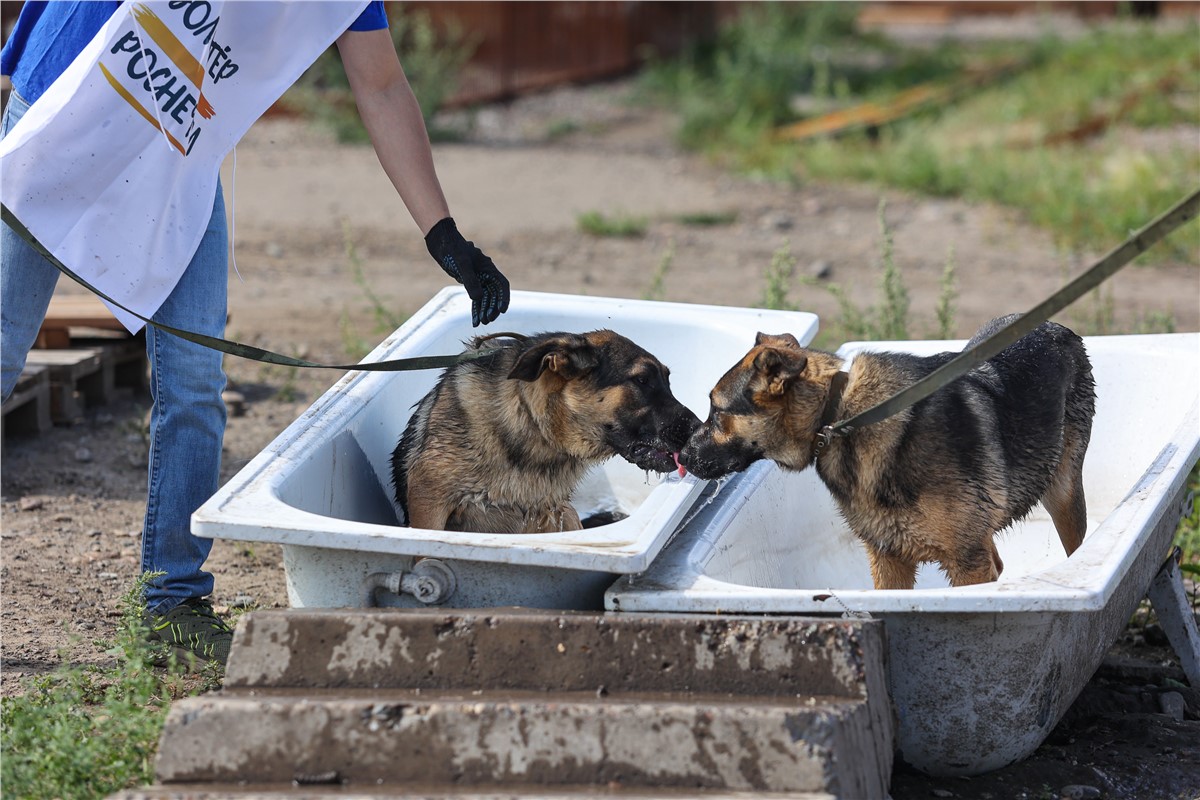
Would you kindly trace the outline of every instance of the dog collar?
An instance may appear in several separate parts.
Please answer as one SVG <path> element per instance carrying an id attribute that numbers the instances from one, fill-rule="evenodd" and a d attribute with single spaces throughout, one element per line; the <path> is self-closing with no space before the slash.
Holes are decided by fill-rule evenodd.
<path id="1" fill-rule="evenodd" d="M 831 379 L 825 404 L 819 424 L 812 456 L 814 462 L 832 439 L 830 427 L 836 419 L 836 413 L 848 380 L 848 373 L 844 371 L 838 371 Z"/>

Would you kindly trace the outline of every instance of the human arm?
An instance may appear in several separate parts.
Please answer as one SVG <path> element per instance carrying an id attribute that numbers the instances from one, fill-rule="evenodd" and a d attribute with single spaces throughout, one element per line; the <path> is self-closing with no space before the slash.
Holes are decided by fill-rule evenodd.
<path id="1" fill-rule="evenodd" d="M 430 253 L 446 273 L 463 284 L 472 300 L 472 325 L 489 324 L 508 308 L 509 284 L 490 259 L 459 233 L 455 225 L 434 167 L 432 152 L 421 111 L 403 70 L 387 28 L 367 31 L 347 31 L 337 41 L 340 55 L 363 122 L 382 166 L 426 241 Z"/>

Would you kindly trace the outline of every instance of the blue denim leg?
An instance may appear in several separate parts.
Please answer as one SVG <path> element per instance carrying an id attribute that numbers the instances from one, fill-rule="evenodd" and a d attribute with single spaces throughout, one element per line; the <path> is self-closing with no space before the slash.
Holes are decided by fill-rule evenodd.
<path id="1" fill-rule="evenodd" d="M 153 399 L 151 418 L 147 507 L 142 544 L 142 572 L 164 572 L 145 587 L 148 612 L 162 615 L 186 599 L 211 594 L 214 577 L 202 569 L 213 543 L 190 532 L 190 516 L 218 487 L 226 410 L 221 397 L 226 381 L 222 366 L 223 354 L 147 326 L 146 333 Z M 216 337 L 224 337 L 227 309 L 227 234 L 223 194 L 219 185 L 207 232 L 179 283 L 153 317 L 156 322 Z"/>
<path id="2" fill-rule="evenodd" d="M 60 273 L 6 225 L 0 225 L 0 385 L 3 400 L 7 400 L 13 391 L 44 319 Z M 5 135 L 30 106 L 13 91 L 6 107 L 0 129 Z"/>
<path id="3" fill-rule="evenodd" d="M 142 542 L 142 571 L 163 573 L 146 587 L 147 610 L 162 615 L 186 599 L 211 594 L 214 577 L 202 569 L 213 543 L 190 534 L 190 515 L 217 490 L 226 413 L 221 397 L 225 384 L 221 354 L 147 326 L 146 335 L 153 401 L 151 416 L 147 503 Z M 47 309 L 60 273 L 5 225 L 0 225 L 0 320 L 4 399 L 11 395 Z M 227 236 L 223 195 L 218 185 L 213 211 L 201 244 L 180 281 L 153 318 L 166 325 L 219 337 L 224 335 L 227 307 Z M 4 113 L 3 132 L 8 132 L 29 106 L 14 92 Z"/>

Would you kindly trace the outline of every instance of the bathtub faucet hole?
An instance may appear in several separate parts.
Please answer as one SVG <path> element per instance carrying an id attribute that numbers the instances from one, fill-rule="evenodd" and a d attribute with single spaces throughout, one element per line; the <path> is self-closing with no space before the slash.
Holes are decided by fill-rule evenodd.
<path id="1" fill-rule="evenodd" d="M 375 607 L 379 605 L 377 593 L 382 590 L 398 595 L 408 594 L 424 605 L 438 605 L 447 601 L 454 593 L 457 587 L 456 576 L 449 565 L 437 559 L 427 558 L 419 560 L 410 571 L 379 572 L 368 575 L 364 582 L 364 606 Z"/>

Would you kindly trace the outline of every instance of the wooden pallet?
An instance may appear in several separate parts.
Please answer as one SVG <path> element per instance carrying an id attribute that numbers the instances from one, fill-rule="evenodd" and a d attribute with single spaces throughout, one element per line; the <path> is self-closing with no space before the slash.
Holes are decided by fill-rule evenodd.
<path id="1" fill-rule="evenodd" d="M 5 430 L 40 433 L 55 423 L 70 424 L 82 419 L 85 409 L 110 403 L 120 394 L 143 393 L 149 388 L 144 334 L 131 335 L 115 318 L 104 304 L 94 295 L 56 294 L 52 299 L 34 346 L 28 355 L 25 369 L 11 399 L 3 405 Z"/>
<path id="2" fill-rule="evenodd" d="M 90 398 L 92 404 L 107 403 L 111 398 L 113 385 L 111 369 L 106 371 L 101 348 L 73 348 L 69 349 L 37 349 L 30 351 L 26 364 L 45 368 L 50 376 L 51 417 L 55 422 L 72 423 L 80 419 Z"/>
<path id="3" fill-rule="evenodd" d="M 148 386 L 144 338 L 126 336 L 117 340 L 93 339 L 73 340 L 74 346 L 64 349 L 34 349 L 28 354 L 27 365 L 41 367 L 48 371 L 50 382 L 50 411 L 54 423 L 70 424 L 80 419 L 86 408 L 109 404 L 122 392 L 143 393 Z"/>
<path id="4" fill-rule="evenodd" d="M 3 404 L 0 418 L 3 432 L 14 430 L 31 433 L 42 433 L 52 427 L 51 403 L 51 384 L 49 367 L 27 365 L 23 370 L 11 396 Z"/>
<path id="5" fill-rule="evenodd" d="M 51 299 L 49 307 L 34 345 L 38 349 L 64 349 L 71 346 L 73 338 L 92 337 L 105 332 L 121 337 L 130 335 L 96 295 L 66 295 L 56 293 Z"/>

